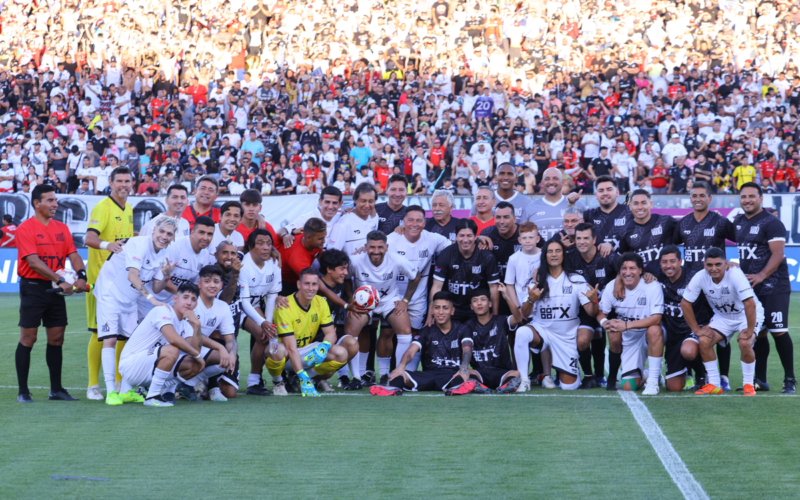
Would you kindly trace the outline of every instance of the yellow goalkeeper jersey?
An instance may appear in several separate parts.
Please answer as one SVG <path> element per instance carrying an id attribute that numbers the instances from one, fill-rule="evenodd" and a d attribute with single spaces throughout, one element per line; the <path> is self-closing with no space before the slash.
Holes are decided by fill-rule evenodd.
<path id="1" fill-rule="evenodd" d="M 298 347 L 302 348 L 316 341 L 320 341 L 325 337 L 319 329 L 334 324 L 327 301 L 322 297 L 318 295 L 313 298 L 308 310 L 303 309 L 296 300 L 296 293 L 288 298 L 289 305 L 288 309 L 276 309 L 273 320 L 277 328 L 279 339 L 283 343 L 283 338 L 294 335 Z"/>

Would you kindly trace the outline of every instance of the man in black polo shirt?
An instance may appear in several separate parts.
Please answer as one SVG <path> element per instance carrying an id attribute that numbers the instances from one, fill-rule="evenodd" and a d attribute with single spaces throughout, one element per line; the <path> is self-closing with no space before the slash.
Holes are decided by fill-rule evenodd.
<path id="1" fill-rule="evenodd" d="M 18 252 L 18 274 L 20 278 L 20 339 L 15 356 L 15 360 L 19 389 L 18 402 L 23 403 L 33 403 L 28 386 L 31 351 L 37 339 L 38 327 L 42 324 L 46 330 L 47 339 L 46 358 L 50 374 L 51 388 L 48 399 L 72 401 L 78 400 L 68 394 L 61 384 L 62 348 L 67 317 L 64 295 L 86 291 L 86 274 L 83 261 L 76 251 L 70 231 L 66 225 L 54 219 L 58 206 L 54 185 L 37 185 L 32 192 L 31 199 L 35 212 L 34 216 L 20 224 L 16 232 Z M 72 283 L 66 282 L 63 276 L 67 258 L 78 278 Z M 50 293 L 55 288 L 61 289 L 59 293 Z"/>

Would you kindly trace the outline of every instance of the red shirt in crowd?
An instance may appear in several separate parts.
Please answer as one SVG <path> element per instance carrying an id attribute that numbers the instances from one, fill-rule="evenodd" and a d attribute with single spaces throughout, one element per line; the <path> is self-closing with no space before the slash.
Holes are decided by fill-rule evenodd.
<path id="1" fill-rule="evenodd" d="M 667 179 L 661 178 L 654 178 L 651 182 L 652 188 L 663 188 L 667 186 Z M 666 175 L 666 169 L 662 167 L 655 166 L 651 171 L 651 176 L 662 175 Z"/>
<path id="2" fill-rule="evenodd" d="M 759 168 L 761 172 L 761 177 L 764 178 L 771 179 L 775 172 L 776 167 L 775 163 L 767 161 L 760 162 Z"/>
<path id="3" fill-rule="evenodd" d="M 181 88 L 180 92 L 191 95 L 193 103 L 196 105 L 202 103 L 207 103 L 207 89 L 204 85 L 189 85 L 185 90 Z"/>
<path id="4" fill-rule="evenodd" d="M 0 240 L 0 247 L 13 248 L 17 246 L 15 239 L 16 235 L 17 226 L 12 224 L 11 225 L 5 226 L 1 228 L 3 234 Z"/>
<path id="5" fill-rule="evenodd" d="M 54 272 L 65 269 L 65 265 L 68 255 L 76 252 L 71 233 L 66 225 L 54 219 L 50 219 L 47 225 L 42 224 L 37 218 L 31 217 L 18 226 L 16 232 L 16 239 L 18 250 L 18 275 L 23 278 L 36 279 L 50 281 L 31 269 L 25 258 L 30 255 L 38 255 L 48 268 Z"/>
<path id="6" fill-rule="evenodd" d="M 684 86 L 678 85 L 672 85 L 668 87 L 667 94 L 670 99 L 674 99 L 678 91 L 682 91 L 685 95 L 686 90 Z"/>

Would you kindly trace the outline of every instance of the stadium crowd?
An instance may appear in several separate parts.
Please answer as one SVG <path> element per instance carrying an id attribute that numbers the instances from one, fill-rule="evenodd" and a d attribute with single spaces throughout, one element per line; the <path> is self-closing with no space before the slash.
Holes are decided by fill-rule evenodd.
<path id="1" fill-rule="evenodd" d="M 800 181 L 798 109 L 800 102 L 800 9 L 791 1 L 634 0 L 629 2 L 506 0 L 498 2 L 427 0 L 416 2 L 233 0 L 38 2 L 17 0 L 2 3 L 0 16 L 0 192 L 30 192 L 38 184 L 53 184 L 61 193 L 96 194 L 109 192 L 109 174 L 120 165 L 134 171 L 133 195 L 165 195 L 170 185 L 183 184 L 194 194 L 198 179 L 207 174 L 217 179 L 221 194 L 238 195 L 250 188 L 264 195 L 318 193 L 330 185 L 349 195 L 364 181 L 385 193 L 390 175 L 406 175 L 411 194 L 442 188 L 456 195 L 474 195 L 480 186 L 497 186 L 497 166 L 508 161 L 515 166 L 515 190 L 529 194 L 539 193 L 543 174 L 551 165 L 563 172 L 565 191 L 592 192 L 596 178 L 611 174 L 622 193 L 638 188 L 654 193 L 689 193 L 694 182 L 707 182 L 715 193 L 736 193 L 745 182 L 755 182 L 766 192 L 795 192 Z"/>

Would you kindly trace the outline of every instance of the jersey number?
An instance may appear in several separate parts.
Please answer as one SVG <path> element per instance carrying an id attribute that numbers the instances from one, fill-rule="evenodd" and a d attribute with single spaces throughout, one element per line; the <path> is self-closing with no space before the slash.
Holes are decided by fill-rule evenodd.
<path id="1" fill-rule="evenodd" d="M 782 323 L 782 312 L 771 312 L 772 319 L 772 323 Z"/>

